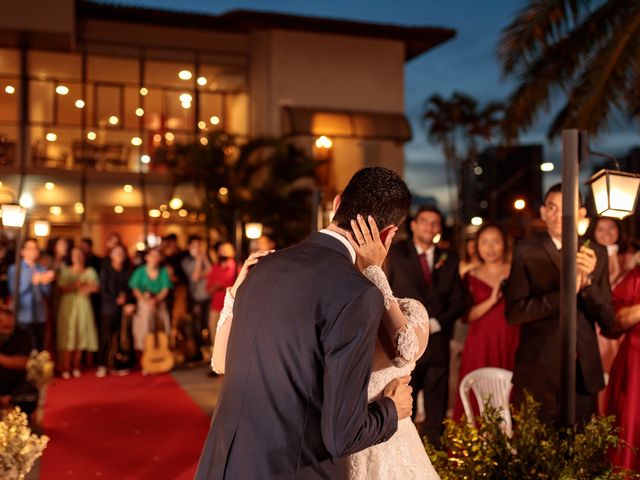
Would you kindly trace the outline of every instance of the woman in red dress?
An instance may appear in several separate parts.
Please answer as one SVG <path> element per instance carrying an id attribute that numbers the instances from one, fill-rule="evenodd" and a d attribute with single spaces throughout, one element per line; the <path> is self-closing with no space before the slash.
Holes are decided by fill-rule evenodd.
<path id="1" fill-rule="evenodd" d="M 636 267 L 628 274 L 624 278 L 614 290 L 612 295 L 616 313 L 616 319 L 620 328 L 626 330 L 625 337 L 619 349 L 611 369 L 607 400 L 607 414 L 616 416 L 621 438 L 636 449 L 640 449 L 640 272 L 640 268 Z M 623 447 L 610 452 L 611 461 L 615 465 L 625 467 L 633 471 L 640 471 L 640 454 L 627 447 Z"/>
<path id="2" fill-rule="evenodd" d="M 607 217 L 597 217 L 590 226 L 590 231 L 587 236 L 607 249 L 609 266 L 609 280 L 613 292 L 633 267 L 628 247 L 621 228 L 621 224 L 618 219 Z M 604 336 L 601 332 L 600 328 L 596 323 L 596 330 L 601 359 L 606 379 L 610 374 L 612 365 L 623 339 L 622 337 L 612 339 Z M 605 407 L 608 390 L 608 386 L 598 393 L 598 412 L 602 415 L 606 414 Z"/>
<path id="3" fill-rule="evenodd" d="M 504 301 L 501 288 L 502 283 L 509 275 L 510 263 L 508 259 L 506 234 L 502 228 L 496 225 L 488 224 L 479 230 L 476 237 L 477 252 L 482 264 L 465 274 L 464 281 L 473 299 L 473 305 L 463 320 L 470 323 L 462 354 L 459 378 L 462 380 L 466 374 L 476 369 L 486 367 L 496 367 L 513 370 L 516 350 L 519 338 L 519 327 L 507 324 L 504 313 Z M 454 411 L 454 419 L 458 419 L 464 413 L 461 400 L 458 394 Z M 476 415 L 478 412 L 476 404 L 472 402 Z"/>

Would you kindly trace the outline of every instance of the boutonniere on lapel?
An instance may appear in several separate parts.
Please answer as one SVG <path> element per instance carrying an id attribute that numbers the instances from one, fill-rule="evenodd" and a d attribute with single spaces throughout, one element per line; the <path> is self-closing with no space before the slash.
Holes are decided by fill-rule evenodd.
<path id="1" fill-rule="evenodd" d="M 448 257 L 448 254 L 445 252 L 439 256 L 438 260 L 435 264 L 434 266 L 434 270 L 436 270 L 443 266 L 446 261 Z"/>

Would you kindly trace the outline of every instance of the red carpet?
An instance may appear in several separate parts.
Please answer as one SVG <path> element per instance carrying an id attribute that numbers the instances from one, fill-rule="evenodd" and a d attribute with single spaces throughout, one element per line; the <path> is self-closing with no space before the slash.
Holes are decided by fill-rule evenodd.
<path id="1" fill-rule="evenodd" d="M 85 479 L 189 479 L 193 478 L 200 452 L 209 427 L 209 419 L 169 374 L 144 377 L 138 373 L 123 377 L 97 378 L 89 373 L 78 379 L 58 380 L 48 387 L 43 425 L 44 431 L 51 439 L 41 461 L 41 480 Z"/>

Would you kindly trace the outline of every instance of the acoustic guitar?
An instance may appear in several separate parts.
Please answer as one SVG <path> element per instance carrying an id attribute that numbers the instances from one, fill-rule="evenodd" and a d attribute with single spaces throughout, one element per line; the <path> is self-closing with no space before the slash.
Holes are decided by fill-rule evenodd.
<path id="1" fill-rule="evenodd" d="M 175 361 L 174 356 L 169 347 L 169 339 L 166 333 L 160 329 L 158 315 L 153 313 L 153 331 L 148 333 L 145 338 L 144 348 L 141 360 L 142 371 L 149 374 L 164 373 L 170 371 L 174 366 Z"/>
<path id="2" fill-rule="evenodd" d="M 107 361 L 110 369 L 117 370 L 123 370 L 135 367 L 136 360 L 136 356 L 131 335 L 130 326 L 130 321 L 131 317 L 122 312 L 120 332 L 113 332 L 111 346 L 108 354 Z"/>

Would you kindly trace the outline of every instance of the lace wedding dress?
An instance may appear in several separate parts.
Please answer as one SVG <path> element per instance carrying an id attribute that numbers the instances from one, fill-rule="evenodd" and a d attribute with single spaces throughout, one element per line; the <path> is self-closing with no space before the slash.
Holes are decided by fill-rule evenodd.
<path id="1" fill-rule="evenodd" d="M 399 421 L 396 433 L 386 442 L 371 447 L 347 457 L 347 479 L 352 480 L 440 480 L 439 476 L 433 467 L 426 453 L 421 439 L 415 426 L 409 417 Z M 419 347 L 415 329 L 420 327 L 424 332 L 428 327 L 428 316 L 426 310 L 418 301 L 411 299 L 399 299 L 398 303 L 408 322 L 396 339 L 399 356 L 390 361 L 378 340 L 376 346 L 373 369 L 368 388 L 368 401 L 373 401 L 381 396 L 385 388 L 393 379 L 411 374 L 415 366 L 415 362 Z"/>

